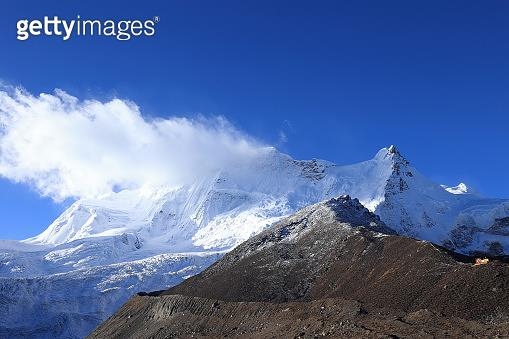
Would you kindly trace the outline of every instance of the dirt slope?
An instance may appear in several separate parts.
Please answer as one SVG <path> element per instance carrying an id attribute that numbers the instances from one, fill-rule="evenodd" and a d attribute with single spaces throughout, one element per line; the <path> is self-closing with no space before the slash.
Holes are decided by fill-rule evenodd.
<path id="1" fill-rule="evenodd" d="M 390 229 L 354 199 L 342 197 L 308 207 L 242 244 L 204 272 L 167 291 L 135 297 L 93 333 L 92 338 L 154 337 L 158 338 L 203 336 L 214 337 L 234 336 L 247 337 L 312 337 L 316 336 L 353 337 L 509 337 L 509 265 L 493 259 L 487 265 L 473 266 L 470 258 L 456 256 L 429 243 L 393 235 Z"/>

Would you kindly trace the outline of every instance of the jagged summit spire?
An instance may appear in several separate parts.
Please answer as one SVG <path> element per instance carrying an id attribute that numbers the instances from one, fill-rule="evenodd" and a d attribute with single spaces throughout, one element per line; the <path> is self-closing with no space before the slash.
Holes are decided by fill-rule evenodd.
<path id="1" fill-rule="evenodd" d="M 388 153 L 391 154 L 395 154 L 402 155 L 399 152 L 399 151 L 395 145 L 390 145 L 387 149 Z"/>
<path id="2" fill-rule="evenodd" d="M 392 145 L 387 148 L 387 153 L 392 156 L 393 159 L 395 163 L 401 163 L 399 164 L 409 165 L 410 163 L 400 152 L 398 148 L 394 145 Z"/>
<path id="3" fill-rule="evenodd" d="M 383 148 L 376 154 L 375 158 L 378 159 L 384 159 L 389 158 L 393 160 L 394 162 L 408 165 L 409 161 L 400 153 L 399 148 L 398 148 L 394 145 L 390 145 L 389 147 Z"/>

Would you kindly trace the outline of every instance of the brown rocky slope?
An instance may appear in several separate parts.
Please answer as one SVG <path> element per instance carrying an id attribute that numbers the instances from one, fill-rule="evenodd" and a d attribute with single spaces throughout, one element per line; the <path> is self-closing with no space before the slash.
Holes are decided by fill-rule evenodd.
<path id="1" fill-rule="evenodd" d="M 344 337 L 509 337 L 509 265 L 499 260 L 491 260 L 487 265 L 473 266 L 471 258 L 456 255 L 429 243 L 394 235 L 392 231 L 357 201 L 346 196 L 305 208 L 242 244 L 205 271 L 166 291 L 147 294 L 142 292 L 123 306 L 117 313 L 96 329 L 91 338 L 116 338 L 231 337 L 312 337 L 321 336 Z"/>

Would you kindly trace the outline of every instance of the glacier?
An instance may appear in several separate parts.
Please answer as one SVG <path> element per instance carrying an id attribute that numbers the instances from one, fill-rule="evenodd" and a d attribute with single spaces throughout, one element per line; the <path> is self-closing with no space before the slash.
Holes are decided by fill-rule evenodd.
<path id="1" fill-rule="evenodd" d="M 308 205 L 345 194 L 356 198 L 397 233 L 437 244 L 461 253 L 474 255 L 480 253 L 496 256 L 509 253 L 509 200 L 485 198 L 464 184 L 451 187 L 434 183 L 418 172 L 394 145 L 379 151 L 374 158 L 357 164 L 341 166 L 322 160 L 295 160 L 271 147 L 265 148 L 249 162 L 221 169 L 189 185 L 174 187 L 146 187 L 114 193 L 99 199 L 84 199 L 76 201 L 41 234 L 22 241 L 0 240 L 0 338 L 83 338 L 135 293 L 168 288 L 201 271 L 216 261 L 225 253 L 278 220 Z"/>

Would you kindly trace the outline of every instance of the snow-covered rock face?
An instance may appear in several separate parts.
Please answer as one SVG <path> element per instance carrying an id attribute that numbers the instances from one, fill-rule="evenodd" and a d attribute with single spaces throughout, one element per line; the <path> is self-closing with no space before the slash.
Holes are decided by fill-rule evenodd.
<path id="1" fill-rule="evenodd" d="M 275 222 L 301 208 L 320 201 L 343 195 L 354 197 L 396 232 L 444 245 L 463 253 L 482 251 L 494 254 L 509 253 L 509 200 L 483 199 L 463 185 L 443 187 L 425 178 L 393 147 L 380 150 L 373 159 L 355 165 L 339 166 L 322 160 L 298 161 L 271 148 L 260 153 L 252 162 L 221 170 L 189 186 L 148 188 L 120 192 L 101 199 L 77 201 L 41 234 L 21 242 L 0 241 L 0 313 L 5 315 L 0 320 L 0 337 L 81 337 L 87 334 L 135 292 L 167 288 L 202 270 L 219 258 L 222 254 Z"/>
<path id="2" fill-rule="evenodd" d="M 230 248 L 258 233 L 267 226 L 300 208 L 339 195 L 348 194 L 359 199 L 364 205 L 373 210 L 384 199 L 384 188 L 392 170 L 392 159 L 384 148 L 373 160 L 354 165 L 340 167 L 328 162 L 319 160 L 297 161 L 270 148 L 251 163 L 241 167 L 224 169 L 189 186 L 174 188 L 160 188 L 153 190 L 124 191 L 96 201 L 82 200 L 75 203 L 41 234 L 23 242 L 31 244 L 58 245 L 82 238 L 118 235 L 125 233 L 137 234 L 146 245 L 163 247 L 170 251 L 222 250 Z"/>
<path id="3" fill-rule="evenodd" d="M 392 172 L 387 181 L 383 201 L 373 210 L 384 222 L 400 234 L 420 239 L 427 240 L 465 254 L 474 254 L 479 251 L 493 255 L 500 255 L 504 253 L 509 253 L 509 237 L 505 236 L 503 230 L 509 229 L 503 226 L 505 218 L 509 215 L 509 200 L 483 198 L 470 190 L 463 184 L 451 188 L 436 184 L 422 175 L 394 148 L 392 152 L 388 152 L 385 156 L 392 159 Z"/>
<path id="4" fill-rule="evenodd" d="M 371 231 L 378 236 L 392 235 L 396 233 L 384 224 L 379 217 L 368 210 L 356 198 L 352 199 L 349 195 L 344 195 L 337 198 L 333 198 L 304 208 L 268 228 L 256 236 L 252 237 L 234 250 L 235 257 L 243 257 L 247 256 L 249 252 L 263 249 L 276 244 L 286 243 L 290 243 L 294 244 L 311 232 L 315 235 L 319 233 L 322 235 L 311 241 L 320 247 L 320 252 L 330 252 L 335 250 L 333 244 L 337 245 L 335 241 L 323 241 L 323 238 L 330 238 L 330 235 L 339 236 L 340 234 L 349 235 L 357 233 L 359 228 Z"/>

